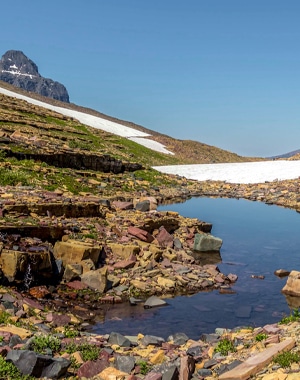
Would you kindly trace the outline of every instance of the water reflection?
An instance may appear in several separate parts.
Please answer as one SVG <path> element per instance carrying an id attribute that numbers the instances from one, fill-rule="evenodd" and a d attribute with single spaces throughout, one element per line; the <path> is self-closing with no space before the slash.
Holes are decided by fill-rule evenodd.
<path id="1" fill-rule="evenodd" d="M 201 198 L 194 198 L 184 203 L 161 207 L 161 209 L 176 211 L 185 216 L 200 219 L 213 224 L 212 234 L 223 239 L 221 257 L 211 257 L 224 274 L 235 273 L 239 277 L 230 294 L 217 291 L 201 293 L 191 296 L 182 296 L 167 300 L 168 306 L 153 310 L 145 310 L 140 306 L 120 305 L 110 306 L 105 315 L 105 323 L 99 321 L 94 328 L 100 333 L 108 333 L 114 330 L 126 334 L 136 334 L 140 332 L 157 335 L 165 337 L 179 331 L 185 332 L 190 337 L 196 339 L 204 332 L 213 332 L 216 327 L 224 327 L 231 328 L 242 325 L 253 326 L 261 326 L 267 323 L 277 322 L 282 316 L 290 314 L 290 310 L 297 306 L 295 298 L 289 300 L 280 292 L 286 282 L 286 278 L 280 278 L 274 275 L 274 271 L 281 268 L 291 271 L 299 268 L 300 224 L 299 214 L 294 211 L 274 206 L 268 206 L 262 203 L 231 199 Z"/>
<path id="2" fill-rule="evenodd" d="M 201 266 L 209 264 L 217 264 L 221 262 L 222 262 L 222 260 L 220 252 L 212 251 L 214 252 L 207 252 L 191 251 L 191 254 L 194 258 L 196 263 Z"/>

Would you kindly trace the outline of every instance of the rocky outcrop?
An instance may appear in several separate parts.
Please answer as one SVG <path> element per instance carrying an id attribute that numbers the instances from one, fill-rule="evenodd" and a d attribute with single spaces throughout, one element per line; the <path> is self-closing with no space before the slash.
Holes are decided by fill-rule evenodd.
<path id="1" fill-rule="evenodd" d="M 294 270 L 290 272 L 286 285 L 283 287 L 282 291 L 283 293 L 291 296 L 295 296 L 299 297 L 300 295 L 300 272 Z"/>
<path id="2" fill-rule="evenodd" d="M 2 57 L 0 61 L 0 80 L 27 91 L 36 93 L 43 96 L 69 103 L 69 95 L 64 85 L 51 79 L 42 77 L 39 73 L 37 65 L 24 54 L 23 52 L 14 50 L 8 50 Z"/>
<path id="3" fill-rule="evenodd" d="M 115 174 L 122 173 L 126 171 L 131 172 L 143 169 L 142 165 L 138 163 L 124 162 L 106 154 L 92 154 L 88 153 L 67 151 L 55 152 L 51 151 L 43 153 L 25 153 L 15 152 L 9 149 L 5 149 L 6 155 L 8 157 L 15 157 L 19 160 L 29 159 L 44 162 L 50 165 L 61 168 L 71 168 L 81 170 L 92 170 L 106 173 L 111 172 Z"/>

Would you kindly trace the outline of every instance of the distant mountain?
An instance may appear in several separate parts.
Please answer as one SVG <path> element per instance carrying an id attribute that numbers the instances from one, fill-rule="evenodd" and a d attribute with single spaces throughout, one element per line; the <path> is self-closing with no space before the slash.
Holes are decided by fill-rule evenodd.
<path id="1" fill-rule="evenodd" d="M 21 51 L 9 50 L 2 57 L 0 61 L 0 80 L 27 91 L 36 93 L 43 96 L 57 100 L 69 103 L 69 95 L 64 85 L 51 79 L 45 78 L 39 74 L 37 65 L 31 60 Z"/>
<path id="2" fill-rule="evenodd" d="M 269 157 L 271 159 L 289 158 L 300 154 L 300 149 L 299 149 L 297 150 L 296 150 L 283 154 L 275 156 Z"/>

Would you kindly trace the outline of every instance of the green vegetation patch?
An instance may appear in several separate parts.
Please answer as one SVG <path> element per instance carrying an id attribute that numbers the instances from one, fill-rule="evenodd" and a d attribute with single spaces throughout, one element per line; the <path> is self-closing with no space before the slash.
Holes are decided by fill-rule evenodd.
<path id="1" fill-rule="evenodd" d="M 79 344 L 71 343 L 66 346 L 65 351 L 70 354 L 71 354 L 78 351 L 81 353 L 82 358 L 86 363 L 86 361 L 90 361 L 97 360 L 101 351 L 101 348 L 93 344 L 89 344 L 87 343 Z"/>
<path id="2" fill-rule="evenodd" d="M 292 315 L 282 318 L 281 321 L 280 320 L 279 324 L 287 324 L 292 322 L 296 322 L 300 320 L 300 314 L 299 309 L 294 309 L 291 314 Z"/>
<path id="3" fill-rule="evenodd" d="M 257 342 L 265 340 L 268 336 L 266 335 L 268 334 L 260 333 L 256 335 L 255 339 Z"/>
<path id="4" fill-rule="evenodd" d="M 219 341 L 214 351 L 217 353 L 219 353 L 223 356 L 227 356 L 229 352 L 235 352 L 236 350 L 233 342 L 230 340 L 226 338 Z"/>
<path id="5" fill-rule="evenodd" d="M 49 349 L 53 352 L 51 353 L 55 353 L 59 352 L 61 345 L 60 339 L 56 337 L 51 335 L 42 335 L 38 336 L 35 336 L 31 344 L 31 346 L 32 350 L 38 353 L 43 354 L 47 353 L 47 349 Z"/>
<path id="6" fill-rule="evenodd" d="M 137 363 L 137 364 L 140 368 L 140 372 L 142 375 L 146 375 L 151 369 L 152 368 L 150 364 L 143 360 L 142 360 L 138 362 Z"/>
<path id="7" fill-rule="evenodd" d="M 14 171 L 8 168 L 0 167 L 0 185 L 4 186 L 8 185 L 13 186 L 20 185 L 24 186 L 28 186 L 32 184 L 32 180 L 30 175 L 25 171 L 20 169 L 21 170 L 18 170 Z"/>
<path id="8" fill-rule="evenodd" d="M 285 368 L 289 367 L 292 363 L 297 363 L 300 361 L 300 357 L 298 352 L 292 352 L 286 351 L 288 352 L 284 352 L 276 356 L 273 361 L 274 361 L 274 363 L 278 364 L 282 367 Z"/>
<path id="9" fill-rule="evenodd" d="M 11 380 L 33 380 L 34 378 L 28 375 L 22 375 L 20 371 L 18 369 L 13 363 L 9 362 L 7 362 L 1 355 L 0 358 L 0 379 Z"/>

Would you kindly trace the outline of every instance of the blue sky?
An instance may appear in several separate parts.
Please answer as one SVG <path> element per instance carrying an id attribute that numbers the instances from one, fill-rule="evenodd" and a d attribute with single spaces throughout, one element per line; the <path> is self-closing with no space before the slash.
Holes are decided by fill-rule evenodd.
<path id="1" fill-rule="evenodd" d="M 176 138 L 196 140 L 247 156 L 269 156 L 300 149 L 300 0 L 97 0 L 52 0 L 48 2 L 15 0 L 1 4 L 0 56 L 10 49 L 21 50 L 38 65 L 40 74 L 63 83 L 68 90 L 71 102 L 94 109 L 121 119 L 128 120 Z"/>

